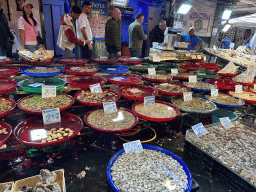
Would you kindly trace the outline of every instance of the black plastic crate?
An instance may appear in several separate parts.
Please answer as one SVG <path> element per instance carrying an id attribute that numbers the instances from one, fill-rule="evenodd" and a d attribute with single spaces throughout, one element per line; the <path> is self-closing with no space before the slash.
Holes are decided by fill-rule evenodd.
<path id="1" fill-rule="evenodd" d="M 230 170 L 226 167 L 210 156 L 192 144 L 186 140 L 185 142 L 184 149 L 183 158 L 187 159 L 192 160 L 202 167 L 206 171 L 209 173 L 218 175 L 220 178 L 222 180 L 231 188 L 235 191 L 244 192 L 256 192 L 256 187 L 253 186 L 253 185 L 242 178 L 237 174 Z"/>

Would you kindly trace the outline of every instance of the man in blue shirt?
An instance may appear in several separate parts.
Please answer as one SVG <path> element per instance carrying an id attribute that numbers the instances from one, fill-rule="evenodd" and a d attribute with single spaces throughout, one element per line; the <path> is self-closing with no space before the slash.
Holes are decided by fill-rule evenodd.
<path id="1" fill-rule="evenodd" d="M 230 47 L 231 42 L 226 36 L 222 41 L 222 48 L 225 49 L 229 49 Z"/>
<path id="2" fill-rule="evenodd" d="M 183 34 L 181 35 L 183 39 L 184 39 L 186 43 L 190 43 L 188 45 L 188 51 L 193 50 L 197 50 L 195 49 L 203 44 L 203 40 L 197 36 L 193 34 L 195 33 L 194 32 L 195 28 L 191 27 L 189 29 L 189 34 Z"/>

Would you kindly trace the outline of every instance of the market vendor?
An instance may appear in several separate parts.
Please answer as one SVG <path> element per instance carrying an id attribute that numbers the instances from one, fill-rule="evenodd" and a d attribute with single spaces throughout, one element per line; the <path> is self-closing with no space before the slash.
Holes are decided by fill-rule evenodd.
<path id="1" fill-rule="evenodd" d="M 222 48 L 225 49 L 229 49 L 230 48 L 231 40 L 229 40 L 226 36 L 222 41 Z"/>
<path id="2" fill-rule="evenodd" d="M 203 40 L 194 34 L 195 27 L 194 29 L 194 27 L 190 27 L 189 29 L 189 33 L 187 34 L 181 34 L 181 36 L 185 41 L 185 42 L 189 43 L 188 46 L 188 51 L 192 50 L 196 50 L 196 48 L 203 45 Z"/>

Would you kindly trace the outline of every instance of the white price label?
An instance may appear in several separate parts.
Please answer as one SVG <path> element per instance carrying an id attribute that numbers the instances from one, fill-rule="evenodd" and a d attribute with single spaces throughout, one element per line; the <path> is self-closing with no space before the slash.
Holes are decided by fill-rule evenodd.
<path id="1" fill-rule="evenodd" d="M 107 59 L 109 57 L 105 56 L 100 56 L 101 59 Z"/>
<path id="2" fill-rule="evenodd" d="M 207 60 L 206 56 L 204 56 L 204 62 L 208 61 Z"/>
<path id="3" fill-rule="evenodd" d="M 99 83 L 95 84 L 90 85 L 90 89 L 92 93 L 101 93 L 102 91 L 101 87 Z"/>
<path id="4" fill-rule="evenodd" d="M 79 70 L 81 68 L 79 67 L 72 67 L 69 69 L 74 70 Z"/>
<path id="5" fill-rule="evenodd" d="M 254 90 L 256 90 L 256 84 L 254 84 Z"/>
<path id="6" fill-rule="evenodd" d="M 106 102 L 108 103 L 103 103 L 104 114 L 105 113 L 112 113 L 117 112 L 116 102 Z"/>
<path id="7" fill-rule="evenodd" d="M 178 69 L 171 69 L 171 75 L 175 75 L 174 76 L 178 74 Z"/>
<path id="8" fill-rule="evenodd" d="M 43 85 L 42 88 L 42 98 L 56 97 L 56 86 L 49 86 Z"/>
<path id="9" fill-rule="evenodd" d="M 135 88 L 133 89 L 128 90 L 133 93 L 138 93 L 142 91 L 140 90 Z"/>
<path id="10" fill-rule="evenodd" d="M 148 68 L 148 74 L 151 75 L 157 74 L 156 73 L 155 68 Z"/>
<path id="11" fill-rule="evenodd" d="M 119 81 L 120 81 L 126 78 L 123 77 L 113 77 L 112 80 Z"/>
<path id="12" fill-rule="evenodd" d="M 235 85 L 235 93 L 242 93 L 243 89 L 243 85 Z"/>
<path id="13" fill-rule="evenodd" d="M 197 82 L 197 76 L 189 76 L 189 81 L 190 83 Z"/>
<path id="14" fill-rule="evenodd" d="M 218 89 L 211 89 L 211 95 L 212 97 L 217 96 L 218 96 Z"/>
<path id="15" fill-rule="evenodd" d="M 46 70 L 46 67 L 36 67 L 36 69 L 41 70 Z"/>
<path id="16" fill-rule="evenodd" d="M 107 68 L 107 70 L 115 71 L 117 69 L 115 68 Z"/>
<path id="17" fill-rule="evenodd" d="M 199 123 L 199 124 L 192 126 L 192 128 L 195 134 L 200 137 L 200 136 L 208 134 L 207 130 L 205 128 L 202 123 Z"/>
<path id="18" fill-rule="evenodd" d="M 61 119 L 60 112 L 59 108 L 56 108 L 52 109 L 44 110 L 42 111 L 43 119 L 44 124 L 50 124 L 54 123 L 61 122 Z"/>
<path id="19" fill-rule="evenodd" d="M 187 57 L 190 57 L 192 55 L 189 53 L 185 53 L 186 58 Z"/>
<path id="20" fill-rule="evenodd" d="M 191 59 L 195 59 L 193 60 L 197 59 L 196 55 L 192 55 L 191 58 Z"/>
<path id="21" fill-rule="evenodd" d="M 225 117 L 223 118 L 219 118 L 220 121 L 224 128 L 227 129 L 233 128 L 234 126 L 230 120 L 229 117 Z"/>
<path id="22" fill-rule="evenodd" d="M 160 56 L 156 56 L 154 57 L 153 58 L 153 62 L 160 62 Z"/>
<path id="23" fill-rule="evenodd" d="M 40 87 L 46 84 L 40 83 L 32 83 L 34 84 L 30 84 L 27 86 L 34 87 Z"/>
<path id="24" fill-rule="evenodd" d="M 129 143 L 124 143 L 123 145 L 125 152 L 126 153 L 135 152 L 139 152 L 143 151 L 143 148 L 141 144 L 140 140 L 135 140 L 137 141 L 127 142 Z"/>
<path id="25" fill-rule="evenodd" d="M 197 55 L 197 59 L 200 60 L 202 59 L 201 55 Z"/>
<path id="26" fill-rule="evenodd" d="M 154 105 L 155 103 L 155 97 L 154 96 L 150 96 L 148 97 L 144 97 L 144 106 Z"/>
<path id="27" fill-rule="evenodd" d="M 192 92 L 183 92 L 183 95 L 184 101 L 188 101 L 192 100 Z"/>

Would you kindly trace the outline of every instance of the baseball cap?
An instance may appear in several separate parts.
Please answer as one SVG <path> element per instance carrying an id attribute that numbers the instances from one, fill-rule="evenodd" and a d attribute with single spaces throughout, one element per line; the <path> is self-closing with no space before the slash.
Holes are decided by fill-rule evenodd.
<path id="1" fill-rule="evenodd" d="M 189 31 L 194 30 L 196 29 L 194 27 L 190 27 L 189 30 Z"/>
<path id="2" fill-rule="evenodd" d="M 33 5 L 32 4 L 28 2 L 24 2 L 22 5 L 22 9 L 23 8 L 28 5 L 32 5 L 31 6 L 33 9 Z"/>

